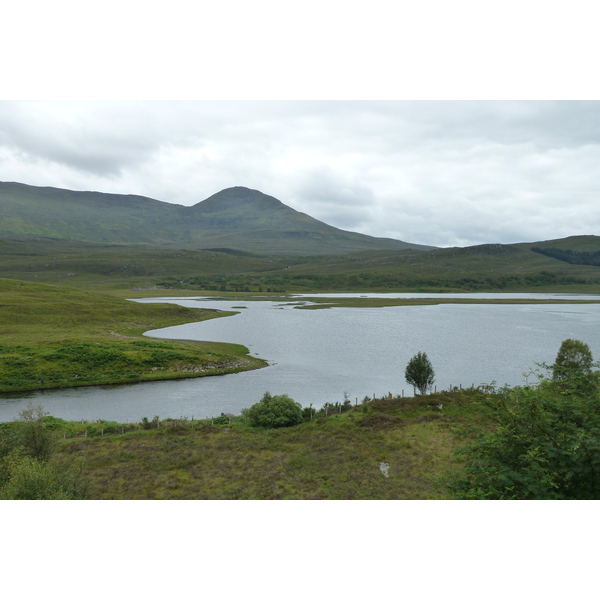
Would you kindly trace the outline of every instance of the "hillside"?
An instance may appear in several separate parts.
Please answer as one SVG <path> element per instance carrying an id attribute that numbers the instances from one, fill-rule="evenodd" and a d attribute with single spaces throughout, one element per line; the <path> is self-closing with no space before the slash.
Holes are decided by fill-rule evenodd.
<path id="1" fill-rule="evenodd" d="M 132 289 L 146 291 L 156 289 L 178 289 L 245 292 L 394 291 L 429 292 L 452 291 L 559 291 L 600 293 L 600 268 L 592 264 L 572 264 L 538 250 L 559 249 L 574 254 L 600 252 L 600 236 L 577 236 L 559 240 L 509 245 L 489 244 L 463 248 L 445 248 L 424 252 L 413 250 L 372 250 L 348 254 L 304 256 L 257 254 L 231 250 L 184 250 L 143 245 L 112 245 L 29 237 L 0 239 L 0 277 L 86 288 L 121 289 L 130 296 Z"/>
<path id="2" fill-rule="evenodd" d="M 140 244 L 192 249 L 221 248 L 273 254 L 337 254 L 379 249 L 410 249 L 428 250 L 432 247 L 412 244 L 397 240 L 373 237 L 337 229 L 291 208 L 275 198 L 244 187 L 228 188 L 191 207 L 176 205 L 140 196 L 84 192 L 0 182 L 0 236 L 35 236 L 94 243 L 135 245 Z"/>

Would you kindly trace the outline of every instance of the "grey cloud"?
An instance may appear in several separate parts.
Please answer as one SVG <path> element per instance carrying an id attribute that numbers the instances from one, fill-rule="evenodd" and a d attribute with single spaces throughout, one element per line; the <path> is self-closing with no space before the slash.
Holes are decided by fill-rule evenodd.
<path id="1" fill-rule="evenodd" d="M 145 162 L 164 145 L 190 143 L 191 136 L 177 116 L 177 107 L 172 105 L 153 106 L 155 103 L 144 103 L 34 102 L 1 102 L 0 107 L 0 141 L 6 146 L 12 147 L 34 159 L 41 159 L 97 175 L 115 175 L 128 168 Z"/>
<path id="2" fill-rule="evenodd" d="M 444 246 L 487 242 L 513 242 L 597 232 L 600 228 L 600 183 L 595 175 L 600 159 L 600 102 L 419 102 L 413 101 L 191 102 L 0 102 L 0 179 L 42 185 L 150 196 L 160 200 L 191 205 L 226 187 L 243 184 L 274 196 L 298 210 L 333 225 L 371 235 Z"/>

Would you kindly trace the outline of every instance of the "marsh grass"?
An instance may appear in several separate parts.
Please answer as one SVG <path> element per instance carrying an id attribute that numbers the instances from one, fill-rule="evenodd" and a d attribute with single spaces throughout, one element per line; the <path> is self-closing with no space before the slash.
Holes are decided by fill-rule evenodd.
<path id="1" fill-rule="evenodd" d="M 371 401 L 366 412 L 360 406 L 344 413 L 310 421 L 294 427 L 267 430 L 250 427 L 242 417 L 234 417 L 229 425 L 210 425 L 211 421 L 182 420 L 157 423 L 158 427 L 145 430 L 139 425 L 136 430 L 117 434 L 60 440 L 57 457 L 83 459 L 98 498 L 111 499 L 425 499 L 446 497 L 437 480 L 443 472 L 458 465 L 452 451 L 465 440 L 465 428 L 475 430 L 485 425 L 484 413 L 480 405 L 481 393 L 473 390 L 451 392 L 415 398 L 389 398 Z M 384 477 L 378 466 L 383 461 L 389 464 L 389 477 Z"/>
<path id="2" fill-rule="evenodd" d="M 194 309 L 168 304 L 139 304 L 110 296 L 55 286 L 0 279 L 0 391 L 5 392 L 49 388 L 117 383 L 189 377 L 227 373 L 265 366 L 265 362 L 249 356 L 246 347 L 231 344 L 161 341 L 151 341 L 141 335 L 146 330 L 233 314 L 207 309 Z"/>

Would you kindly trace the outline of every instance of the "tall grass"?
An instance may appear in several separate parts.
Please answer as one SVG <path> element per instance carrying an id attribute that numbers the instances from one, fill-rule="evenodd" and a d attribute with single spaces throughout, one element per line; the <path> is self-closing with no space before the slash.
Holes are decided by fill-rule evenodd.
<path id="1" fill-rule="evenodd" d="M 140 423 L 134 431 L 101 435 L 99 429 L 91 437 L 79 429 L 77 438 L 63 439 L 58 450 L 58 457 L 85 459 L 86 476 L 90 478 L 98 498 L 111 499 L 422 499 L 445 498 L 444 490 L 436 483 L 443 472 L 457 465 L 452 450 L 464 442 L 470 429 L 484 426 L 483 414 L 479 405 L 480 393 L 476 391 L 457 391 L 422 397 L 379 399 L 325 418 L 323 413 L 297 426 L 272 430 L 251 428 L 242 416 L 228 419 L 220 426 L 213 421 L 157 420 L 147 429 Z M 389 465 L 388 476 L 384 476 L 379 466 L 382 461 Z"/>

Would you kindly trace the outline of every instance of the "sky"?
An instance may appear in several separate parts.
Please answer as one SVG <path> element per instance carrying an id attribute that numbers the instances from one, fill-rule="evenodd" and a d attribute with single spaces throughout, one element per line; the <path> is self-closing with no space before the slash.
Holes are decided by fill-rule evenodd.
<path id="1" fill-rule="evenodd" d="M 398 2 L 375 0 L 366 3 L 306 0 L 300 5 L 264 0 L 213 3 L 172 0 L 168 6 L 128 0 L 107 0 L 83 5 L 64 0 L 47 3 L 25 0 L 6 8 L 6 27 L 0 40 L 4 60 L 0 91 L 0 180 L 70 189 L 141 195 L 171 203 L 193 205 L 230 186 L 254 188 L 335 227 L 366 234 L 443 247 L 538 241 L 600 232 L 600 107 L 595 59 L 599 51 L 592 2 L 572 0 L 567 12 L 562 5 L 534 0 Z"/>
<path id="2" fill-rule="evenodd" d="M 209 100 L 179 101 L 54 101 L 0 101 L 0 180 L 70 189 L 141 195 L 171 203 L 194 205 L 226 187 L 245 186 L 275 197 L 291 207 L 341 229 L 442 247 L 544 240 L 600 232 L 600 101 L 408 101 L 336 100 L 312 101 Z"/>

